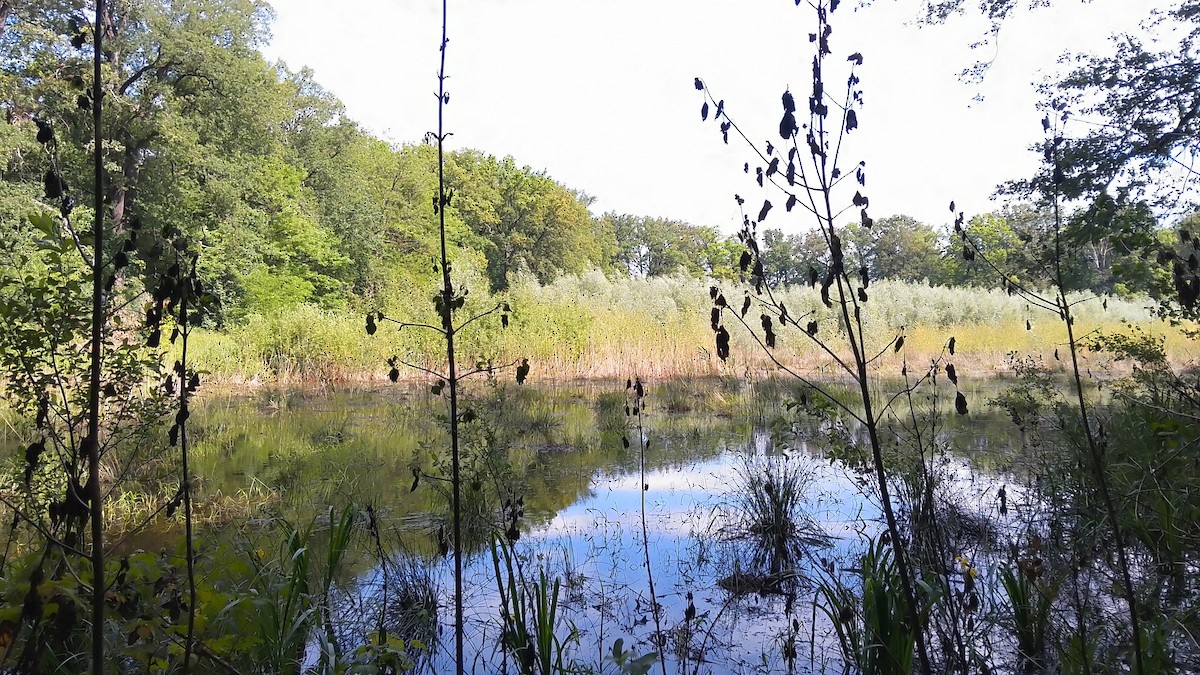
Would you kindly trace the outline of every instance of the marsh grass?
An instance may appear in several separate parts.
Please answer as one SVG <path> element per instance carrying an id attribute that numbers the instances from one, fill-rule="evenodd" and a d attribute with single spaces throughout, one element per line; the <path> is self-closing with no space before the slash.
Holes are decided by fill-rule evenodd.
<path id="1" fill-rule="evenodd" d="M 1051 628 L 1051 614 L 1061 581 L 1048 581 L 1040 578 L 1030 565 L 1022 565 L 1015 569 L 1010 565 L 1003 565 L 999 572 L 1002 586 L 1011 608 L 1012 629 L 1016 637 L 1019 665 L 1019 672 L 1040 672 L 1045 666 L 1046 647 Z"/>
<path id="2" fill-rule="evenodd" d="M 727 538 L 748 544 L 751 573 L 779 576 L 792 571 L 797 567 L 809 548 L 826 545 L 828 540 L 821 528 L 807 513 L 805 508 L 806 494 L 814 479 L 814 473 L 801 456 L 761 455 L 745 457 L 730 495 L 730 521 L 723 532 Z"/>
<path id="3" fill-rule="evenodd" d="M 905 609 L 905 600 L 897 568 L 889 548 L 882 542 L 871 540 L 862 556 L 856 579 L 847 584 L 831 572 L 818 581 L 818 594 L 821 599 L 816 605 L 834 626 L 843 660 L 848 671 L 855 671 L 870 675 L 907 675 L 913 672 L 916 637 Z M 919 599 L 920 615 L 925 618 L 934 600 L 927 592 L 931 587 L 922 584 L 923 591 Z"/>
<path id="4" fill-rule="evenodd" d="M 601 434 L 613 435 L 622 433 L 626 430 L 627 420 L 625 411 L 626 397 L 622 392 L 603 392 L 596 397 L 593 404 L 597 427 Z"/>
<path id="5" fill-rule="evenodd" d="M 709 281 L 688 278 L 610 279 L 595 271 L 540 285 L 527 279 L 516 282 L 506 298 L 515 309 L 508 330 L 484 328 L 464 332 L 461 352 L 470 359 L 503 364 L 518 356 L 535 364 L 531 380 L 621 379 L 630 371 L 658 381 L 687 378 L 746 378 L 775 370 L 747 335 L 734 335 L 730 361 L 724 365 L 715 357 L 706 303 Z M 390 332 L 386 340 L 372 340 L 364 333 L 362 315 L 301 305 L 267 315 L 253 315 L 221 332 L 196 331 L 188 358 L 217 379 L 230 384 L 311 383 L 345 386 L 386 377 L 386 359 L 398 353 L 414 364 L 434 366 L 440 347 L 418 331 Z M 961 362 L 970 362 L 974 374 L 1007 372 L 1010 352 L 1051 354 L 1066 341 L 1065 327 L 1031 310 L 1023 300 L 998 290 L 937 287 L 885 280 L 872 283 L 872 301 L 863 314 L 869 341 L 887 342 L 901 326 L 906 330 L 906 352 L 911 363 L 921 363 L 942 354 L 947 335 L 956 335 Z M 1157 325 L 1147 304 L 1109 297 L 1105 309 L 1098 300 L 1074 306 L 1079 334 L 1129 332 L 1128 324 L 1145 326 L 1166 339 L 1167 351 L 1177 361 L 1190 359 L 1194 346 L 1181 332 Z M 821 304 L 817 291 L 801 286 L 783 288 L 779 296 L 796 315 L 817 319 L 824 334 L 839 330 L 840 320 Z M 805 373 L 819 374 L 829 361 L 801 336 L 782 335 L 776 352 Z M 898 375 L 899 363 L 888 361 L 881 371 L 881 375 Z M 404 308 L 398 306 L 384 311 L 404 317 Z M 493 300 L 472 294 L 472 302 L 486 303 Z M 422 379 L 420 372 L 405 372 L 400 376 Z"/>
<path id="6" fill-rule="evenodd" d="M 744 409 L 748 406 L 743 394 L 743 381 L 738 378 L 725 376 L 700 378 L 674 379 L 660 383 L 656 388 L 657 407 L 662 411 L 670 414 L 709 413 L 721 416 L 731 416 L 739 409 Z"/>
<path id="7" fill-rule="evenodd" d="M 443 595 L 429 560 L 406 550 L 402 549 L 385 557 L 380 564 L 387 567 L 386 581 L 387 587 L 381 596 L 387 600 L 382 609 L 383 617 L 382 623 L 388 634 L 400 638 L 408 645 L 407 653 L 418 671 L 428 665 L 438 645 L 439 600 Z"/>

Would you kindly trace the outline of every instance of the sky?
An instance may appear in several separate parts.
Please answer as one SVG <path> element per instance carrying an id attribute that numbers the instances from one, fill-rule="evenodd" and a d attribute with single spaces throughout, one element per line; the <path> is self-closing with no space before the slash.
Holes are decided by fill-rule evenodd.
<path id="1" fill-rule="evenodd" d="M 692 83 L 699 76 L 754 142 L 777 141 L 781 93 L 790 87 L 802 104 L 808 93 L 812 53 L 807 37 L 816 20 L 807 3 L 781 0 L 451 0 L 448 21 L 446 130 L 450 147 L 470 147 L 515 160 L 596 198 L 592 211 L 666 217 L 732 232 L 742 220 L 734 194 L 757 206 L 766 195 L 742 169 L 753 153 L 733 137 L 725 146 L 714 120 L 700 121 L 701 96 Z M 1157 3 L 1150 0 L 1060 0 L 1050 9 L 1017 11 L 990 46 L 974 50 L 968 46 L 983 36 L 988 24 L 978 17 L 961 16 L 934 27 L 917 27 L 917 0 L 876 0 L 867 8 L 846 0 L 833 16 L 832 65 L 844 66 L 844 56 L 859 51 L 864 104 L 846 156 L 867 162 L 867 194 L 874 218 L 905 213 L 937 227 L 950 221 L 950 200 L 970 216 L 999 207 L 990 197 L 999 183 L 1033 174 L 1039 157 L 1028 149 L 1042 134 L 1035 84 L 1054 69 L 1062 52 L 1106 50 L 1111 33 L 1133 30 Z M 348 115 L 376 135 L 395 143 L 414 143 L 436 127 L 441 2 L 435 0 L 270 0 L 277 16 L 264 54 L 293 68 L 312 67 L 317 81 L 345 103 Z M 992 61 L 982 83 L 963 82 L 958 73 L 979 60 Z M 810 227 L 798 211 L 765 223 L 791 232 Z"/>

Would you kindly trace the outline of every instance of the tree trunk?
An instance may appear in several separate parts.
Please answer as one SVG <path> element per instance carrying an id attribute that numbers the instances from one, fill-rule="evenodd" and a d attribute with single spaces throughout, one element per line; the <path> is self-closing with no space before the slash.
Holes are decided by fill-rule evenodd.
<path id="1" fill-rule="evenodd" d="M 114 231 L 123 231 L 127 215 L 132 211 L 131 207 L 135 200 L 137 185 L 141 167 L 140 156 L 146 142 L 138 142 L 127 146 L 122 160 L 121 179 L 114 181 L 110 188 L 111 212 Z"/>
<path id="2" fill-rule="evenodd" d="M 9 2 L 0 2 L 0 38 L 2 38 L 4 34 L 7 21 L 12 11 L 13 5 Z"/>

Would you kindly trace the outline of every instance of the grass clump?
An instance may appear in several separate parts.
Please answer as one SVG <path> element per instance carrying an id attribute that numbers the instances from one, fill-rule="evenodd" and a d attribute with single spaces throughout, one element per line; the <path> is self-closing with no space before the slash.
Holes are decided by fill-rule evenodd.
<path id="1" fill-rule="evenodd" d="M 817 605 L 833 624 L 838 638 L 840 651 L 848 669 L 875 675 L 907 675 L 914 672 L 916 633 L 907 615 L 900 577 L 891 551 L 884 542 L 871 540 L 861 559 L 858 577 L 852 584 L 845 584 L 833 575 L 819 583 L 819 592 L 824 600 Z M 928 593 L 929 586 L 922 585 L 922 597 L 918 599 L 922 617 L 927 616 L 934 599 Z"/>
<path id="2" fill-rule="evenodd" d="M 820 526 L 805 511 L 805 496 L 813 480 L 813 473 L 800 456 L 775 455 L 769 456 L 760 455 L 746 458 L 738 471 L 732 494 L 731 521 L 725 533 L 730 539 L 748 544 L 751 570 L 756 573 L 778 576 L 792 570 L 805 555 L 809 547 L 826 545 L 827 539 Z"/>

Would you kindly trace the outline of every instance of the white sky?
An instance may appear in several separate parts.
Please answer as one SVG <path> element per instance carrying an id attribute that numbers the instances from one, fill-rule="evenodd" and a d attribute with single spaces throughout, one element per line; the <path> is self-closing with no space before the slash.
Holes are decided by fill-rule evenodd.
<path id="1" fill-rule="evenodd" d="M 702 124 L 693 77 L 703 78 L 734 120 L 756 141 L 777 140 L 781 93 L 790 85 L 801 107 L 808 94 L 811 53 L 807 37 L 816 21 L 812 10 L 788 0 L 451 0 L 449 22 L 447 127 L 452 145 L 472 147 L 547 171 L 558 181 L 598 197 L 593 210 L 671 217 L 732 232 L 741 219 L 732 195 L 740 192 L 753 216 L 764 195 L 742 168 L 751 153 L 732 136 L 726 147 L 712 118 Z M 872 216 L 906 213 L 936 226 L 947 222 L 952 198 L 970 215 L 997 207 L 989 198 L 998 182 L 1031 174 L 1038 157 L 1026 148 L 1042 135 L 1033 84 L 1064 50 L 1103 50 L 1109 33 L 1134 30 L 1154 0 L 1059 0 L 1055 8 L 1018 13 L 1005 25 L 997 45 L 982 54 L 996 57 L 982 85 L 960 83 L 957 74 L 981 56 L 967 47 L 987 28 L 979 19 L 956 18 L 944 26 L 916 28 L 916 0 L 875 0 L 875 5 L 855 11 L 855 0 L 845 0 L 833 17 L 833 65 L 855 51 L 865 55 L 861 75 L 865 101 L 849 156 L 866 161 Z M 349 116 L 389 141 L 414 143 L 436 127 L 436 81 L 440 19 L 439 0 L 270 0 L 278 15 L 267 57 L 314 69 L 317 81 L 345 102 Z M 807 226 L 798 210 L 786 217 L 780 207 L 765 224 L 790 231 Z"/>

